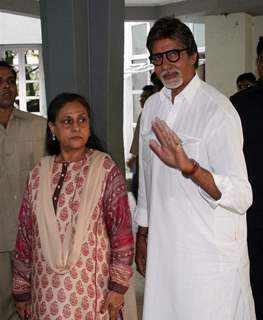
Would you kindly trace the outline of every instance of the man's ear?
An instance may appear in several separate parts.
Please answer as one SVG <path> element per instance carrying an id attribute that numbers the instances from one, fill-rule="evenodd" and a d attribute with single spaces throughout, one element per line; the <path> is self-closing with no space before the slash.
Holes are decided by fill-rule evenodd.
<path id="1" fill-rule="evenodd" d="M 195 53 L 197 52 L 193 53 L 191 57 L 191 61 L 193 65 L 196 63 L 197 57 L 197 53 Z"/>

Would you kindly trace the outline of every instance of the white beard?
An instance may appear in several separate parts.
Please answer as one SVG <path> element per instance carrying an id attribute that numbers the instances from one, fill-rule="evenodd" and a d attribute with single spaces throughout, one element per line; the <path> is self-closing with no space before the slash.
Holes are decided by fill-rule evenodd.
<path id="1" fill-rule="evenodd" d="M 182 75 L 180 70 L 176 69 L 169 69 L 171 70 L 166 70 L 162 71 L 160 75 L 160 79 L 165 87 L 169 89 L 175 89 L 179 87 L 183 84 L 183 80 Z M 176 73 L 175 76 L 169 79 L 165 78 L 166 75 L 173 74 L 171 73 Z"/>

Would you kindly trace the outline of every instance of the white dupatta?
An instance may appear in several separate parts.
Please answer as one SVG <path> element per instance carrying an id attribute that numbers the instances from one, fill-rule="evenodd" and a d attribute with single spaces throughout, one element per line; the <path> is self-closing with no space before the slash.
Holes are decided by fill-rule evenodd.
<path id="1" fill-rule="evenodd" d="M 80 200 L 80 204 L 78 212 L 78 217 L 75 230 L 69 227 L 66 232 L 63 243 L 60 238 L 57 220 L 54 210 L 52 199 L 51 186 L 51 182 L 52 170 L 55 157 L 51 156 L 41 159 L 39 188 L 36 203 L 36 214 L 42 250 L 45 258 L 49 265 L 56 273 L 63 274 L 67 273 L 75 265 L 79 258 L 83 241 L 89 225 L 91 215 L 95 209 L 100 198 L 106 170 L 102 165 L 107 154 L 94 150 L 89 159 L 89 166 L 87 176 L 85 180 Z"/>

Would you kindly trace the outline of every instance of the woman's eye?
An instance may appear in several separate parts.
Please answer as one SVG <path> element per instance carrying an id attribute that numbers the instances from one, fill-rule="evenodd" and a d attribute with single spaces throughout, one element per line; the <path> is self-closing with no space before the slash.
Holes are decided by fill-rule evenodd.
<path id="1" fill-rule="evenodd" d="M 68 125 L 72 123 L 71 119 L 70 119 L 67 118 L 63 120 L 63 124 Z"/>
<path id="2" fill-rule="evenodd" d="M 79 119 L 79 123 L 81 123 L 82 124 L 87 122 L 87 118 L 85 117 L 80 117 Z"/>

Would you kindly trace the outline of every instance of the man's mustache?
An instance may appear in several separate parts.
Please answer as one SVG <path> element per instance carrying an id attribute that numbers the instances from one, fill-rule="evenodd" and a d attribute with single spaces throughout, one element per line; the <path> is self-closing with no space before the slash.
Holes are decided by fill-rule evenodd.
<path id="1" fill-rule="evenodd" d="M 181 73 L 181 71 L 177 69 L 173 68 L 173 69 L 164 70 L 160 73 L 160 77 L 165 77 L 167 75 L 174 74 L 172 73 L 177 73 L 179 76 Z"/>

